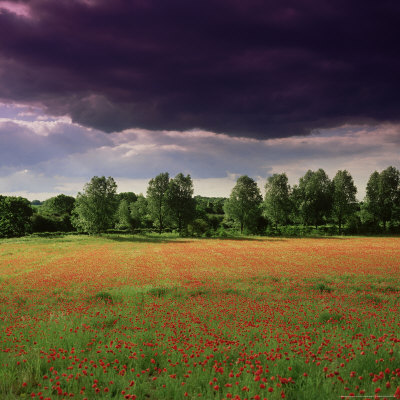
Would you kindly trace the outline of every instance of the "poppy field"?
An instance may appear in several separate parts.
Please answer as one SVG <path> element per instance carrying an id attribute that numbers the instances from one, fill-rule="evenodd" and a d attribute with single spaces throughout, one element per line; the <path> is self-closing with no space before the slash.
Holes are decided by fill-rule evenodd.
<path id="1" fill-rule="evenodd" d="M 240 240 L 226 239 L 181 239 L 165 236 L 111 236 L 69 236 L 54 238 L 27 238 L 0 240 L 0 399 L 200 399 L 335 399 L 356 397 L 367 399 L 400 398 L 400 238 L 314 238 L 290 239 L 252 238 Z"/>

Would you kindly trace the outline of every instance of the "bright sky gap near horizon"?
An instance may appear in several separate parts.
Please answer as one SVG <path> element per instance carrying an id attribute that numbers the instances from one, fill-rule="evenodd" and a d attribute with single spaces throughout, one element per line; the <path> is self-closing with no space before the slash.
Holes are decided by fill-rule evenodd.
<path id="1" fill-rule="evenodd" d="M 397 40 L 400 35 L 400 3 L 396 1 L 311 1 L 206 0 L 198 3 L 175 0 L 134 1 L 78 0 L 19 0 L 0 2 L 0 193 L 42 200 L 60 193 L 75 195 L 93 175 L 114 176 L 120 191 L 146 192 L 148 180 L 162 172 L 191 174 L 196 194 L 211 196 L 228 196 L 238 176 L 246 174 L 256 179 L 262 189 L 267 177 L 274 173 L 287 172 L 291 186 L 309 169 L 324 168 L 331 179 L 338 169 L 347 169 L 352 175 L 358 189 L 358 199 L 363 199 L 368 178 L 374 170 L 380 171 L 391 165 L 400 168 L 400 57 Z"/>

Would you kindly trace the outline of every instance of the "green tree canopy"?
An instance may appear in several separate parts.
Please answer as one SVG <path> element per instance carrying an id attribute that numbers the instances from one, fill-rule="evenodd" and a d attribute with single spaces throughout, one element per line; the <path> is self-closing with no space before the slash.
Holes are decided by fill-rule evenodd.
<path id="1" fill-rule="evenodd" d="M 15 237 L 22 236 L 29 232 L 31 228 L 31 218 L 33 211 L 30 202 L 26 199 L 21 197 L 7 196 L 0 196 L 0 237 Z"/>
<path id="2" fill-rule="evenodd" d="M 155 226 L 157 225 L 160 235 L 165 227 L 166 220 L 168 219 L 169 208 L 168 210 L 167 192 L 169 187 L 169 175 L 166 171 L 166 173 L 161 173 L 154 178 L 149 181 L 147 192 L 148 209 Z"/>
<path id="3" fill-rule="evenodd" d="M 357 189 L 354 184 L 353 178 L 347 170 L 339 170 L 333 179 L 333 196 L 332 213 L 334 220 L 338 223 L 339 233 L 341 233 L 342 224 L 346 219 L 355 212 L 357 203 L 356 198 Z"/>
<path id="4" fill-rule="evenodd" d="M 74 229 L 71 223 L 72 212 L 75 201 L 74 197 L 61 194 L 60 195 L 46 199 L 38 209 L 38 215 L 33 216 L 33 229 L 35 232 L 52 231 L 70 231 Z"/>
<path id="5" fill-rule="evenodd" d="M 64 195 L 63 193 L 59 195 L 45 200 L 40 208 L 40 213 L 52 215 L 59 217 L 66 215 L 71 215 L 75 202 L 75 198 L 71 196 Z"/>
<path id="6" fill-rule="evenodd" d="M 133 218 L 131 216 L 130 206 L 127 200 L 126 199 L 122 199 L 119 203 L 117 208 L 116 215 L 116 227 L 119 229 L 128 229 L 132 231 L 133 230 L 135 226 Z"/>
<path id="7" fill-rule="evenodd" d="M 374 171 L 370 176 L 366 188 L 366 195 L 364 203 L 362 209 L 366 214 L 363 219 L 366 220 L 371 219 L 374 224 L 379 224 L 380 204 L 379 206 L 380 200 L 379 190 L 380 182 L 380 175 L 378 171 Z"/>
<path id="8" fill-rule="evenodd" d="M 91 233 L 100 233 L 112 227 L 115 219 L 115 214 L 117 206 L 116 193 L 117 185 L 112 177 L 105 178 L 104 176 L 100 177 L 95 176 L 85 185 L 83 193 L 78 193 L 73 212 L 73 217 L 72 221 L 74 226 L 79 230 Z"/>
<path id="9" fill-rule="evenodd" d="M 131 214 L 131 206 L 137 201 L 138 197 L 135 193 L 131 192 L 123 192 L 117 194 L 116 197 L 118 205 L 116 215 L 116 227 L 120 229 L 128 229 L 133 231 L 136 226 L 136 222 L 133 218 Z"/>
<path id="10" fill-rule="evenodd" d="M 151 219 L 149 213 L 148 207 L 148 203 L 147 199 L 142 194 L 138 194 L 136 202 L 130 204 L 131 218 L 133 219 L 135 228 L 148 228 L 151 222 Z"/>
<path id="11" fill-rule="evenodd" d="M 390 166 L 379 174 L 376 170 L 372 173 L 367 184 L 365 203 L 365 207 L 372 216 L 375 221 L 382 222 L 385 231 L 387 223 L 392 220 L 396 210 L 400 207 L 400 171 L 392 166 Z"/>
<path id="12" fill-rule="evenodd" d="M 265 197 L 263 206 L 265 215 L 276 227 L 280 224 L 286 224 L 291 210 L 290 191 L 290 187 L 288 183 L 288 179 L 286 173 L 275 174 L 268 178 L 265 187 Z"/>
<path id="13" fill-rule="evenodd" d="M 167 197 L 167 202 L 171 220 L 173 224 L 177 227 L 179 233 L 182 233 L 183 229 L 186 229 L 187 225 L 195 216 L 195 202 L 193 198 L 193 183 L 190 175 L 185 176 L 180 172 L 176 177 L 170 180 Z"/>
<path id="14" fill-rule="evenodd" d="M 118 203 L 122 201 L 122 200 L 126 200 L 128 204 L 130 204 L 136 201 L 138 196 L 133 192 L 122 192 L 117 194 L 117 199 Z"/>
<path id="15" fill-rule="evenodd" d="M 246 175 L 239 177 L 235 186 L 232 190 L 230 197 L 226 201 L 224 205 L 224 210 L 227 216 L 235 221 L 240 227 L 240 232 L 243 233 L 244 229 L 251 229 L 257 222 L 257 220 L 261 213 L 262 196 L 256 182 L 251 178 Z"/>
<path id="16" fill-rule="evenodd" d="M 293 190 L 294 198 L 297 203 L 298 211 L 303 222 L 304 225 L 312 224 L 316 227 L 320 224 L 329 216 L 332 206 L 332 198 L 333 190 L 332 183 L 323 169 L 315 171 L 308 170 L 304 176 L 299 181 L 299 185 L 294 187 Z"/>
<path id="17" fill-rule="evenodd" d="M 196 204 L 196 208 L 200 209 L 206 213 L 207 214 L 224 214 L 223 206 L 226 200 L 226 198 L 222 197 L 206 197 L 197 195 L 194 197 Z"/>

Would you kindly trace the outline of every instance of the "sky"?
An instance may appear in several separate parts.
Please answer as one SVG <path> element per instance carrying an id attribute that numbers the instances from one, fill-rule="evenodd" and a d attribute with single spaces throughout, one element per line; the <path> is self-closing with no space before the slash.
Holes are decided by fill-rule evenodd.
<path id="1" fill-rule="evenodd" d="M 43 200 L 60 193 L 76 195 L 93 176 L 114 176 L 120 191 L 146 192 L 148 180 L 162 172 L 191 174 L 196 195 L 228 196 L 238 177 L 245 174 L 255 179 L 262 190 L 267 178 L 275 173 L 287 172 L 291 186 L 309 169 L 323 168 L 332 179 L 338 170 L 348 169 L 358 188 L 358 199 L 363 199 L 368 178 L 374 170 L 380 171 L 391 165 L 400 168 L 400 54 L 397 42 L 400 35 L 400 3 L 396 0 L 291 0 L 203 0 L 199 2 L 183 0 L 35 0 L 0 1 L 0 194 Z"/>

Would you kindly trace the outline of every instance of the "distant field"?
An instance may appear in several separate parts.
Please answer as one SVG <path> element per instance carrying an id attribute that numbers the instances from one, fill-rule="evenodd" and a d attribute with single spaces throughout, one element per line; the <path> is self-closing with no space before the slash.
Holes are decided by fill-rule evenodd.
<path id="1" fill-rule="evenodd" d="M 67 236 L 50 239 L 31 238 L 0 241 L 0 399 L 36 398 L 41 399 L 260 399 L 336 399 L 363 396 L 370 399 L 400 396 L 400 238 L 251 239 L 247 240 L 179 239 L 168 237 L 113 236 L 96 238 L 85 236 Z"/>

